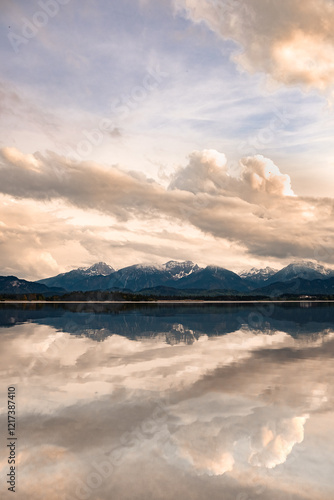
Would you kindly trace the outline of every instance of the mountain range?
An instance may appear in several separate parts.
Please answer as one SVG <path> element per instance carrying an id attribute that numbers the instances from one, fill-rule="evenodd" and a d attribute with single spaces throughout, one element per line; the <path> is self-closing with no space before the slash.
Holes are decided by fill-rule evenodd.
<path id="1" fill-rule="evenodd" d="M 109 291 L 121 291 L 157 295 L 180 296 L 202 294 L 207 292 L 212 296 L 216 293 L 244 295 L 278 296 L 286 294 L 305 295 L 323 294 L 328 295 L 334 294 L 334 270 L 312 262 L 298 262 L 292 263 L 278 271 L 271 268 L 259 269 L 253 268 L 238 274 L 221 267 L 209 266 L 202 268 L 190 261 L 181 262 L 170 261 L 162 265 L 133 265 L 117 270 L 101 261 L 88 268 L 80 268 L 48 278 L 32 282 L 21 280 L 13 276 L 5 277 L 0 277 L 0 294 L 17 294 L 38 293 L 46 295 L 54 295 L 72 292 Z"/>

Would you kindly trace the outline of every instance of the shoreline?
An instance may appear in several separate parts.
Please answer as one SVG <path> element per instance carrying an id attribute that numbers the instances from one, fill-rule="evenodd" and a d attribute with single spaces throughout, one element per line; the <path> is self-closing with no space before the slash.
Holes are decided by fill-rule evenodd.
<path id="1" fill-rule="evenodd" d="M 43 301 L 33 300 L 29 301 L 15 300 L 1 300 L 0 304 L 96 304 L 167 304 L 217 304 L 247 304 L 270 303 L 334 303 L 334 300 L 297 299 L 295 300 L 271 300 L 266 300 L 228 300 L 224 301 L 206 300 L 163 300 L 141 301 L 91 301 Z"/>

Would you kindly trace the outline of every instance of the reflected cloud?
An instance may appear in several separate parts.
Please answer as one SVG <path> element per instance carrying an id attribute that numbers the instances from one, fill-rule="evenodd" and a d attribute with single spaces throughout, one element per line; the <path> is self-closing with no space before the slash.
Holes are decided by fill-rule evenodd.
<path id="1" fill-rule="evenodd" d="M 249 463 L 254 466 L 272 468 L 284 463 L 291 452 L 296 443 L 300 444 L 304 439 L 304 426 L 306 421 L 309 416 L 295 417 L 289 420 L 285 419 L 275 423 L 276 425 L 262 427 L 259 433 L 252 438 L 252 447 L 253 451 L 249 459 Z"/>

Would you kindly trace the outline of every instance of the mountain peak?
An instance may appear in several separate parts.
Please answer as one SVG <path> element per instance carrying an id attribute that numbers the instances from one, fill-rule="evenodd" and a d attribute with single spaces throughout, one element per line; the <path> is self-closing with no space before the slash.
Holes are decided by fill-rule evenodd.
<path id="1" fill-rule="evenodd" d="M 112 267 L 103 262 L 98 262 L 87 268 L 83 268 L 81 269 L 85 275 L 91 276 L 100 275 L 105 276 L 109 275 L 115 271 Z"/>
<path id="2" fill-rule="evenodd" d="M 254 281 L 260 282 L 269 278 L 274 275 L 279 271 L 277 270 L 272 268 L 268 266 L 267 267 L 259 269 L 254 267 L 248 270 L 241 271 L 238 275 L 242 278 L 250 279 Z"/>
<path id="3" fill-rule="evenodd" d="M 170 272 L 172 280 L 177 280 L 185 277 L 201 269 L 199 266 L 191 261 L 186 261 L 180 262 L 171 260 L 164 264 L 163 267 L 166 271 Z"/>
<path id="4" fill-rule="evenodd" d="M 175 267 L 182 268 L 180 267 L 187 268 L 191 268 L 195 266 L 195 264 L 191 261 L 177 261 L 171 260 L 162 265 L 166 269 L 174 269 Z"/>
<path id="5" fill-rule="evenodd" d="M 327 268 L 324 266 L 318 263 L 316 263 L 312 261 L 296 261 L 292 263 L 291 263 L 283 269 L 296 269 L 294 270 L 301 269 L 310 269 L 318 272 L 325 275 L 331 274 L 334 270 Z"/>
<path id="6" fill-rule="evenodd" d="M 320 264 L 310 261 L 296 261 L 291 263 L 285 267 L 269 278 L 268 282 L 288 281 L 296 278 L 300 278 L 309 280 L 318 279 L 324 279 L 329 277 L 334 276 L 334 270 L 327 268 Z"/>

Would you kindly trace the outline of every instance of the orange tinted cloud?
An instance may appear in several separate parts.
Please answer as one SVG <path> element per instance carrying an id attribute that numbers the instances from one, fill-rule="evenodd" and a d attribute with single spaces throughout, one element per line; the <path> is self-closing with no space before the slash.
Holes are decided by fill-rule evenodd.
<path id="1" fill-rule="evenodd" d="M 334 82 L 334 37 L 332 27 L 334 23 L 334 3 L 329 0 L 282 0 L 278 2 L 274 0 L 175 0 L 176 7 L 186 10 L 190 18 L 197 22 L 205 21 L 210 28 L 223 38 L 235 41 L 241 48 L 234 58 L 243 68 L 250 72 L 263 72 L 273 80 L 279 83 L 290 85 L 300 85 L 316 88 L 320 90 L 327 90 L 331 88 Z"/>

